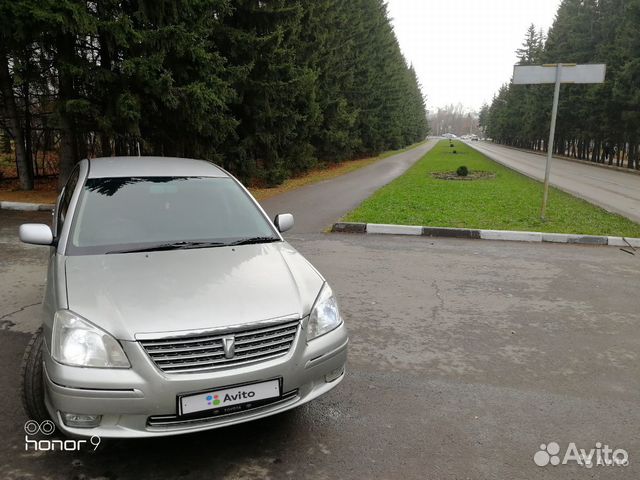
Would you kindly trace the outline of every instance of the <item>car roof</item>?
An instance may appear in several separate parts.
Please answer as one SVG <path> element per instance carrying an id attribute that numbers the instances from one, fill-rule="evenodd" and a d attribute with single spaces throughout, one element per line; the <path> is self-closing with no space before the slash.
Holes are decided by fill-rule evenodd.
<path id="1" fill-rule="evenodd" d="M 218 177 L 223 178 L 229 176 L 226 172 L 211 162 L 204 160 L 170 157 L 148 156 L 123 156 L 119 157 L 105 157 L 88 159 L 89 167 L 88 178 L 131 177 Z"/>

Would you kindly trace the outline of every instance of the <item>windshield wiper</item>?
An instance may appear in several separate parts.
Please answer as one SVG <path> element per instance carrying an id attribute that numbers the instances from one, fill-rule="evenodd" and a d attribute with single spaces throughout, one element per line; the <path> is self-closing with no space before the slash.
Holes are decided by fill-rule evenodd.
<path id="1" fill-rule="evenodd" d="M 281 240 L 276 237 L 264 236 L 258 236 L 256 237 L 250 237 L 231 242 L 188 241 L 183 241 L 167 243 L 138 248 L 112 251 L 107 252 L 107 254 L 139 253 L 144 252 L 161 251 L 185 249 L 190 249 L 214 247 L 230 246 L 254 244 L 267 243 L 279 241 Z"/>
<path id="2" fill-rule="evenodd" d="M 172 250 L 202 248 L 226 246 L 230 244 L 222 242 L 192 241 L 180 241 L 178 242 L 166 243 L 145 247 L 132 249 L 113 251 L 107 252 L 107 254 L 133 253 L 142 252 L 163 251 Z"/>
<path id="3" fill-rule="evenodd" d="M 259 236 L 255 237 L 251 237 L 242 239 L 229 243 L 228 245 L 244 245 L 253 244 L 270 243 L 280 241 L 280 239 L 276 237 L 266 236 Z"/>

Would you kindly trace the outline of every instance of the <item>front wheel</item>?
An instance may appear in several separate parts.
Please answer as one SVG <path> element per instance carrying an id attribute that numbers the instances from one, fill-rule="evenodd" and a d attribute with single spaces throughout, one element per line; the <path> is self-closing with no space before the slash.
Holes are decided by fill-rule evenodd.
<path id="1" fill-rule="evenodd" d="M 25 350 L 22 363 L 22 399 L 24 411 L 29 419 L 39 422 L 50 419 L 44 400 L 44 383 L 42 354 L 43 346 L 43 341 L 42 328 L 39 328 L 33 335 L 28 344 Z"/>

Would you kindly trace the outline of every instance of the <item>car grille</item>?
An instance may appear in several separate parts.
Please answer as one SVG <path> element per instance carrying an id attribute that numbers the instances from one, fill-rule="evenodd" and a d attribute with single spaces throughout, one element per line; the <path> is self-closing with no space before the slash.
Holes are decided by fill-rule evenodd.
<path id="1" fill-rule="evenodd" d="M 295 320 L 281 324 L 242 329 L 222 334 L 204 334 L 174 338 L 169 338 L 149 340 L 141 340 L 140 343 L 157 367 L 165 373 L 181 373 L 203 371 L 244 363 L 262 361 L 285 355 L 292 347 L 298 328 L 299 321 Z M 225 357 L 223 342 L 223 337 L 235 336 L 235 354 L 230 358 Z"/>

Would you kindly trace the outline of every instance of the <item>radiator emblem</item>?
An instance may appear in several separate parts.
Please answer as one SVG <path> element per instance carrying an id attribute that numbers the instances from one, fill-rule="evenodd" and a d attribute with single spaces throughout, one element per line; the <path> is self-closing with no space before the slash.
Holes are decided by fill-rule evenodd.
<path id="1" fill-rule="evenodd" d="M 235 353 L 235 336 L 231 335 L 233 336 L 226 336 L 222 338 L 225 358 L 229 359 L 234 357 Z"/>

